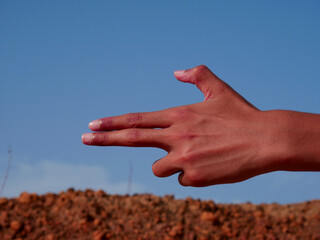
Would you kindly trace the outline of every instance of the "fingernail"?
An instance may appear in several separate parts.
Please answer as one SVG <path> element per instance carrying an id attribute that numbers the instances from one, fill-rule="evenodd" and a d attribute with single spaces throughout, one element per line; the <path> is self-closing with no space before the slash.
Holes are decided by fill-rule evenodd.
<path id="1" fill-rule="evenodd" d="M 92 133 L 86 133 L 82 135 L 82 142 L 85 144 L 91 144 L 93 136 Z"/>
<path id="2" fill-rule="evenodd" d="M 177 77 L 177 75 L 181 75 L 184 74 L 185 70 L 177 70 L 179 71 L 175 71 L 174 73 Z"/>
<path id="3" fill-rule="evenodd" d="M 99 120 L 95 120 L 89 123 L 89 128 L 94 131 L 94 130 L 98 130 L 100 126 L 100 121 Z"/>

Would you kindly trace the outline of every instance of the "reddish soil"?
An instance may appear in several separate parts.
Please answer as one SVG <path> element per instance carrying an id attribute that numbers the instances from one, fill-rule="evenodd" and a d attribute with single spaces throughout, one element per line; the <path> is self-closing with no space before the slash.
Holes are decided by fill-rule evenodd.
<path id="1" fill-rule="evenodd" d="M 212 201 L 202 201 L 189 198 L 182 200 L 177 200 L 172 196 L 159 197 L 150 194 L 127 196 L 109 195 L 100 190 L 98 191 L 87 190 L 83 192 L 70 189 L 68 191 L 57 194 L 48 193 L 40 196 L 35 194 L 23 193 L 18 197 L 12 199 L 0 198 L 0 240 L 15 239 L 43 239 L 47 240 L 64 239 L 91 239 L 95 240 L 110 239 L 203 239 L 320 239 L 320 200 L 288 205 L 270 204 L 255 205 L 250 203 L 240 204 L 217 204 Z"/>

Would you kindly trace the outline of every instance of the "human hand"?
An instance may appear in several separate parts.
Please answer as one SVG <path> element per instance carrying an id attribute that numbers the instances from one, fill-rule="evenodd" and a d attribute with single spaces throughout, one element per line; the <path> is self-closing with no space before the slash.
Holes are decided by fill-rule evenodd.
<path id="1" fill-rule="evenodd" d="M 252 105 L 210 71 L 206 66 L 202 65 L 188 70 L 175 72 L 175 77 L 182 82 L 194 84 L 201 90 L 205 98 L 203 102 L 184 106 L 176 107 L 154 112 L 132 113 L 119 116 L 103 118 L 93 121 L 89 124 L 89 128 L 95 132 L 83 134 L 82 139 L 83 143 L 88 145 L 109 146 L 154 147 L 161 148 L 168 152 L 166 156 L 153 164 L 152 169 L 155 175 L 159 177 L 166 177 L 179 172 L 179 183 L 184 186 L 205 186 L 217 184 L 239 182 L 257 175 L 275 170 L 276 161 L 281 155 L 281 146 L 274 141 L 274 127 L 269 124 L 269 116 Z"/>

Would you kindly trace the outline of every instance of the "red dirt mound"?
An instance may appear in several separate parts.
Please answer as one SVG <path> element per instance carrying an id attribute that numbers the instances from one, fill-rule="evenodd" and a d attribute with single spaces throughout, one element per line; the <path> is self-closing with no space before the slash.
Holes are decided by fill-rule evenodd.
<path id="1" fill-rule="evenodd" d="M 217 204 L 212 201 L 202 201 L 189 198 L 182 200 L 177 200 L 172 196 L 159 197 L 150 194 L 127 196 L 109 195 L 100 190 L 98 191 L 87 190 L 83 192 L 70 189 L 68 191 L 57 194 L 48 193 L 40 196 L 35 194 L 23 193 L 18 197 L 12 199 L 0 198 L 0 239 L 43 239 L 47 240 L 68 239 L 92 239 L 96 240 L 109 239 L 203 239 L 320 239 L 320 200 L 288 205 L 270 204 L 255 205 L 250 203 L 242 204 Z"/>

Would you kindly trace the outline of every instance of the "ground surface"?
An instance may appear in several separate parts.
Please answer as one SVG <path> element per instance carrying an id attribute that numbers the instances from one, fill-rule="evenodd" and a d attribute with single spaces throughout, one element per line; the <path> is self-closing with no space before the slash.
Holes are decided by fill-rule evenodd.
<path id="1" fill-rule="evenodd" d="M 49 193 L 41 196 L 34 194 L 23 193 L 17 198 L 12 199 L 0 198 L 0 239 L 43 239 L 47 240 L 66 239 L 91 239 L 95 240 L 110 239 L 203 239 L 320 239 L 320 200 L 288 205 L 269 204 L 255 205 L 249 203 L 243 204 L 217 204 L 211 201 L 203 201 L 191 199 L 177 200 L 172 196 L 159 197 L 152 195 L 139 195 L 129 196 L 109 195 L 101 191 L 76 191 L 70 190 L 56 194 Z"/>

